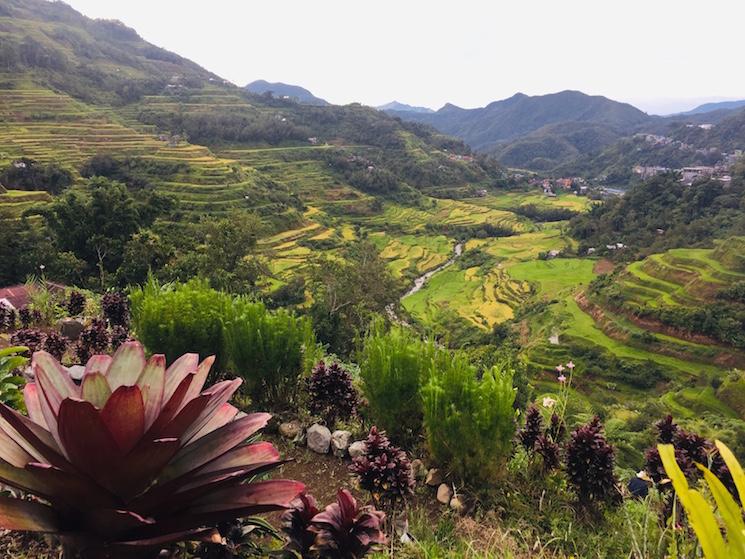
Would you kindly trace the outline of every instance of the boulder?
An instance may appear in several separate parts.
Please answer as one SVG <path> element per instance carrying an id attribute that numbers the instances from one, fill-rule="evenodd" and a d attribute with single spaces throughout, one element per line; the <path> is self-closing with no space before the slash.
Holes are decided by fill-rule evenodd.
<path id="1" fill-rule="evenodd" d="M 427 473 L 425 480 L 426 485 L 433 487 L 439 486 L 443 480 L 442 475 L 439 469 L 431 468 Z"/>
<path id="2" fill-rule="evenodd" d="M 351 459 L 364 455 L 366 452 L 366 443 L 363 441 L 356 441 L 349 446 L 348 451 Z"/>
<path id="3" fill-rule="evenodd" d="M 307 438 L 307 445 L 310 450 L 320 454 L 326 454 L 328 453 L 331 441 L 331 433 L 327 427 L 319 424 L 314 424 L 308 429 L 306 434 Z"/>
<path id="4" fill-rule="evenodd" d="M 302 430 L 302 426 L 300 422 L 295 420 L 288 422 L 284 422 L 279 425 L 278 430 L 279 434 L 284 438 L 292 440 L 296 438 L 300 434 Z"/>
<path id="5" fill-rule="evenodd" d="M 445 505 L 449 505 L 451 500 L 453 496 L 453 491 L 448 484 L 443 483 L 438 486 L 437 492 L 437 501 Z"/>
<path id="6" fill-rule="evenodd" d="M 350 446 L 352 434 L 350 431 L 342 430 L 337 430 L 332 433 L 331 440 L 331 450 L 334 455 L 341 458 L 345 457 Z"/>
<path id="7" fill-rule="evenodd" d="M 61 335 L 69 340 L 74 341 L 78 340 L 81 333 L 85 326 L 82 321 L 77 319 L 67 318 L 60 321 L 60 331 Z"/>

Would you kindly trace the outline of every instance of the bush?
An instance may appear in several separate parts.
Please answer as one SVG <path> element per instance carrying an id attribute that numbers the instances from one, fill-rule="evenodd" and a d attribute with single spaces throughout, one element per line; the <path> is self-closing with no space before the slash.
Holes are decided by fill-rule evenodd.
<path id="1" fill-rule="evenodd" d="M 596 502 L 617 502 L 620 496 L 616 485 L 617 481 L 614 473 L 615 451 L 608 443 L 603 432 L 603 425 L 596 415 L 587 425 L 581 426 L 572 432 L 566 450 L 566 466 L 569 483 L 575 490 L 580 504 L 584 506 L 590 505 Z"/>
<path id="2" fill-rule="evenodd" d="M 365 453 L 355 458 L 349 470 L 358 476 L 360 488 L 370 492 L 377 506 L 386 505 L 394 506 L 398 502 L 413 494 L 414 480 L 411 462 L 405 452 L 399 448 L 392 445 L 384 432 L 380 432 L 373 425 L 365 442 Z"/>
<path id="3" fill-rule="evenodd" d="M 376 321 L 365 340 L 360 362 L 360 370 L 363 392 L 368 401 L 370 415 L 373 422 L 388 433 L 393 440 L 405 444 L 413 442 L 421 431 L 423 414 L 420 393 L 421 386 L 426 382 L 432 361 L 441 353 L 432 342 L 421 341 L 409 328 L 393 327 L 389 332 L 385 331 L 382 321 Z"/>
<path id="4" fill-rule="evenodd" d="M 102 311 L 110 326 L 121 326 L 128 327 L 130 319 L 130 313 L 129 302 L 125 294 L 119 291 L 106 292 L 102 297 L 101 302 Z"/>
<path id="5" fill-rule="evenodd" d="M 303 371 L 304 355 L 304 348 L 315 348 L 315 339 L 309 319 L 300 318 L 284 310 L 269 312 L 263 304 L 240 297 L 233 301 L 232 305 L 225 315 L 225 352 L 229 357 L 237 372 L 246 382 L 247 389 L 253 400 L 265 404 L 289 404 L 293 400 L 300 376 Z"/>
<path id="6" fill-rule="evenodd" d="M 348 371 L 337 363 L 327 365 L 321 360 L 307 380 L 307 389 L 309 397 L 309 410 L 311 414 L 322 418 L 327 426 L 332 430 L 338 420 L 348 420 L 356 415 L 359 402 L 357 392 L 353 385 L 352 378 Z"/>
<path id="7" fill-rule="evenodd" d="M 84 294 L 76 290 L 72 290 L 70 293 L 65 305 L 67 311 L 70 316 L 77 316 L 82 314 L 85 310 L 86 302 L 86 298 Z"/>
<path id="8" fill-rule="evenodd" d="M 224 349 L 222 318 L 230 311 L 231 299 L 228 295 L 214 290 L 204 280 L 192 280 L 187 283 L 162 285 L 151 278 L 145 286 L 132 292 L 132 318 L 137 338 L 153 353 L 163 353 L 170 362 L 186 352 L 195 352 L 201 356 L 216 355 L 215 369 L 221 372 L 227 361 Z"/>
<path id="9" fill-rule="evenodd" d="M 516 392 L 512 385 L 513 371 L 502 365 L 497 365 L 486 371 L 480 380 L 475 369 L 462 354 L 456 354 L 441 364 L 434 363 L 429 381 L 422 389 L 425 428 L 429 447 L 433 457 L 440 463 L 447 466 L 459 478 L 477 485 L 491 482 L 500 475 L 510 454 L 512 440 L 515 433 L 515 412 L 513 407 Z"/>

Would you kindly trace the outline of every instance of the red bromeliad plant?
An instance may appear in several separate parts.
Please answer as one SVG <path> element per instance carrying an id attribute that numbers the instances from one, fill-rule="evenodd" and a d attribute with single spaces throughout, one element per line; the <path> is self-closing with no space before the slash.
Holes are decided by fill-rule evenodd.
<path id="1" fill-rule="evenodd" d="M 214 357 L 199 362 L 196 354 L 185 354 L 166 369 L 164 355 L 153 355 L 148 361 L 138 342 L 125 342 L 113 357 L 97 354 L 88 361 L 80 387 L 73 382 L 67 370 L 45 351 L 33 355 L 32 367 L 37 380 L 23 389 L 28 418 L 3 405 L 0 409 L 0 482 L 35 496 L 33 501 L 0 496 L 0 528 L 51 533 L 60 536 L 68 555 L 88 559 L 156 556 L 160 549 L 175 542 L 215 537 L 214 525 L 227 520 L 285 508 L 304 490 L 303 484 L 291 480 L 253 481 L 253 477 L 281 464 L 277 450 L 268 442 L 247 442 L 271 417 L 266 413 L 242 414 L 228 402 L 242 381 L 235 379 L 202 389 Z"/>

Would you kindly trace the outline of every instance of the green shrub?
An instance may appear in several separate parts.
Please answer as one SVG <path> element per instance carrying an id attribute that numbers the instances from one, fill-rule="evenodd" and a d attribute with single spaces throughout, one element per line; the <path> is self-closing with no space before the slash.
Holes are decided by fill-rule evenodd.
<path id="1" fill-rule="evenodd" d="M 383 322 L 378 320 L 372 325 L 364 344 L 360 361 L 360 374 L 362 381 L 362 390 L 369 403 L 369 413 L 373 422 L 399 444 L 407 444 L 413 442 L 421 431 L 423 414 L 420 393 L 420 388 L 426 381 L 432 362 L 445 352 L 437 349 L 432 342 L 421 341 L 411 329 L 396 326 L 386 333 Z"/>
<path id="2" fill-rule="evenodd" d="M 283 308 L 271 313 L 261 302 L 254 302 L 242 296 L 234 300 L 230 311 L 225 318 L 225 348 L 236 371 L 246 382 L 246 389 L 254 401 L 273 406 L 288 404 L 292 402 L 305 366 L 305 347 L 312 353 L 316 348 L 315 337 L 309 319 L 297 317 Z"/>
<path id="3" fill-rule="evenodd" d="M 496 365 L 489 370 L 479 380 L 477 370 L 463 354 L 456 354 L 443 362 L 434 363 L 428 382 L 422 389 L 424 424 L 431 454 L 436 461 L 447 467 L 460 479 L 477 486 L 490 483 L 502 473 L 511 449 L 511 444 L 515 431 L 515 412 L 513 407 L 516 392 L 512 385 L 513 371 L 505 366 Z"/>
<path id="4" fill-rule="evenodd" d="M 0 349 L 0 402 L 8 405 L 16 409 L 25 409 L 21 387 L 25 384 L 23 377 L 20 373 L 20 369 L 26 365 L 29 360 L 22 355 L 26 352 L 26 347 L 15 346 Z"/>
<path id="5" fill-rule="evenodd" d="M 145 345 L 150 353 L 164 353 L 169 363 L 186 352 L 196 352 L 203 358 L 209 355 L 216 355 L 215 370 L 219 371 L 223 370 L 228 361 L 224 352 L 223 329 L 222 319 L 231 309 L 231 299 L 229 295 L 210 288 L 205 280 L 192 280 L 184 284 L 168 284 L 162 285 L 151 278 L 144 287 L 133 290 L 131 295 L 132 309 L 132 318 L 137 338 Z"/>

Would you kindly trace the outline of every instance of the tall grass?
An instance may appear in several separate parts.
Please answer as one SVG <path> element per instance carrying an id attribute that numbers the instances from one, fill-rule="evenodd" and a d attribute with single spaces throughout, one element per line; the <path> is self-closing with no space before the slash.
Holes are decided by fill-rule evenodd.
<path id="1" fill-rule="evenodd" d="M 506 462 L 509 457 L 515 429 L 515 412 L 513 406 L 516 392 L 512 385 L 513 371 L 505 365 L 497 365 L 488 370 L 478 379 L 478 369 L 470 363 L 465 355 L 457 353 L 443 362 L 433 363 L 429 379 L 421 392 L 423 401 L 424 425 L 430 451 L 437 462 L 446 466 L 456 477 L 473 485 L 480 486 L 489 485 L 503 473 Z"/>

